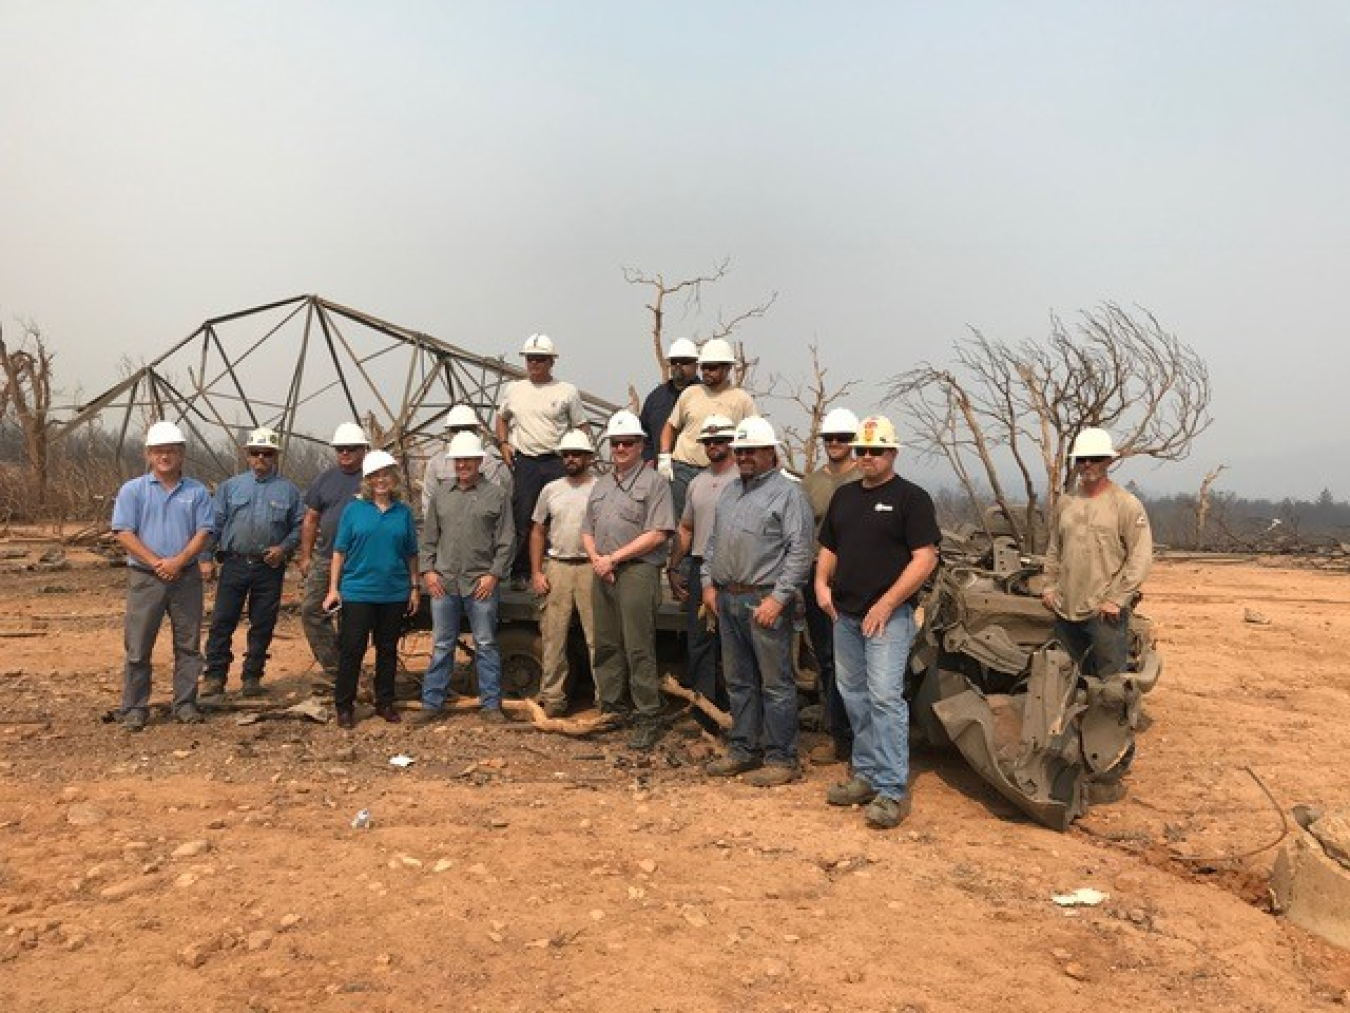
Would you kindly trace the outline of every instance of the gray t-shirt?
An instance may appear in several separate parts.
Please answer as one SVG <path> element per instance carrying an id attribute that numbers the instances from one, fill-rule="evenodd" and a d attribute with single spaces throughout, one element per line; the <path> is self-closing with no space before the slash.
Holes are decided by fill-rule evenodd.
<path id="1" fill-rule="evenodd" d="M 739 477 L 738 469 L 733 465 L 720 474 L 704 471 L 695 477 L 687 489 L 684 512 L 680 522 L 689 526 L 693 533 L 689 555 L 702 558 L 714 522 L 717 502 L 727 485 Z"/>
<path id="2" fill-rule="evenodd" d="M 566 478 L 554 480 L 543 487 L 531 518 L 535 524 L 548 524 L 548 545 L 546 553 L 549 558 L 586 559 L 586 554 L 581 538 L 581 527 L 591 493 L 596 481 L 594 475 L 588 475 L 586 480 L 576 486 Z"/>
<path id="3" fill-rule="evenodd" d="M 670 483 L 656 471 L 639 463 L 624 476 L 613 471 L 596 480 L 589 499 L 581 533 L 592 535 L 599 555 L 610 555 L 643 533 L 654 530 L 670 533 L 675 527 Z M 667 554 L 667 546 L 663 543 L 640 559 L 644 562 L 663 567 Z"/>
<path id="4" fill-rule="evenodd" d="M 338 466 L 333 466 L 320 474 L 309 487 L 304 498 L 305 507 L 320 512 L 319 531 L 314 550 L 317 555 L 324 557 L 330 556 L 343 510 L 359 491 L 362 476 L 359 470 L 350 474 L 343 472 Z"/>

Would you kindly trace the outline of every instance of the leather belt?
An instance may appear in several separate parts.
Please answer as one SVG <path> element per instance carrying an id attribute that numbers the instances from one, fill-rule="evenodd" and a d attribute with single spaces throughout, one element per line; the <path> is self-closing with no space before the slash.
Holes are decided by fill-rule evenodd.
<path id="1" fill-rule="evenodd" d="M 569 557 L 552 557 L 548 557 L 549 561 L 569 565 L 578 565 L 589 564 L 590 560 L 586 557 L 579 557 L 575 558 Z"/>
<path id="2" fill-rule="evenodd" d="M 733 594 L 748 594 L 768 595 L 773 589 L 773 585 L 758 585 L 729 582 L 718 586 L 721 590 Z"/>

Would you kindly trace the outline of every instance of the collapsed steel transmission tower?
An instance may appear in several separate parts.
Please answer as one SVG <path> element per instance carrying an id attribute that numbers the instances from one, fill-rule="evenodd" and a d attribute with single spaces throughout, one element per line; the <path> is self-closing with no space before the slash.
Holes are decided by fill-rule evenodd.
<path id="1" fill-rule="evenodd" d="M 207 320 L 173 347 L 82 406 L 53 436 L 57 441 L 87 425 L 112 433 L 125 478 L 144 469 L 139 445 L 146 425 L 160 418 L 181 425 L 192 444 L 193 475 L 215 481 L 238 471 L 237 449 L 246 430 L 265 425 L 280 431 L 284 447 L 325 446 L 336 423 L 356 421 L 364 426 L 374 446 L 389 449 L 406 466 L 440 436 L 442 416 L 453 403 L 470 404 L 490 432 L 502 387 L 526 374 L 500 357 L 481 356 L 427 335 L 310 294 L 262 305 Z M 618 406 L 582 391 L 581 396 L 592 430 L 598 432 Z"/>

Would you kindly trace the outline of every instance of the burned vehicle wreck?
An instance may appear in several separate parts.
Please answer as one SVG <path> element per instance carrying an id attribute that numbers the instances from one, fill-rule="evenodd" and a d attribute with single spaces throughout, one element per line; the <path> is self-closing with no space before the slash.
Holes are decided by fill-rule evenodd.
<path id="1" fill-rule="evenodd" d="M 1100 786 L 1117 785 L 1134 755 L 1134 738 L 1142 717 L 1142 698 L 1156 683 L 1162 670 L 1150 620 L 1136 613 L 1130 621 L 1130 670 L 1102 678 L 1083 676 L 1069 654 L 1053 640 L 1055 616 L 1043 606 L 1040 596 L 1045 581 L 1041 557 L 1022 555 L 1011 536 L 968 531 L 944 532 L 941 563 L 924 598 L 923 621 L 910 656 L 907 688 L 912 710 L 911 719 L 919 738 L 935 746 L 953 745 L 987 782 L 1025 813 L 1053 829 L 1064 830 L 1087 810 Z"/>

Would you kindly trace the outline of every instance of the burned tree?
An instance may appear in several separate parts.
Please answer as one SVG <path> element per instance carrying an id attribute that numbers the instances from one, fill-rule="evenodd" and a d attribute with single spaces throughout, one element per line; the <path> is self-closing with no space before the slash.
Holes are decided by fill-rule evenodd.
<path id="1" fill-rule="evenodd" d="M 918 452 L 948 461 L 972 504 L 978 504 L 980 481 L 986 483 L 1023 552 L 1039 551 L 1036 516 L 1052 511 L 1068 479 L 1067 456 L 1075 436 L 1086 426 L 1111 430 L 1121 457 L 1145 457 L 1168 461 L 1185 459 L 1195 438 L 1209 426 L 1209 379 L 1205 362 L 1145 310 L 1129 311 L 1110 303 L 1083 313 L 1073 326 L 1052 315 L 1048 338 L 1011 345 L 988 338 L 977 330 L 956 346 L 955 362 L 946 368 L 926 363 L 893 378 L 888 393 L 911 430 L 910 438 Z"/>
<path id="2" fill-rule="evenodd" d="M 805 412 L 806 423 L 804 428 L 789 424 L 781 427 L 780 435 L 785 447 L 788 466 L 805 474 L 816 469 L 818 449 L 817 439 L 822 421 L 831 407 L 851 392 L 858 383 L 856 379 L 847 380 L 831 388 L 827 379 L 830 370 L 820 362 L 818 343 L 813 342 L 808 346 L 811 357 L 811 379 L 807 382 L 792 385 L 784 398 Z"/>
<path id="3" fill-rule="evenodd" d="M 34 479 L 34 504 L 40 513 L 46 506 L 50 478 L 49 457 L 49 442 L 51 399 L 51 368 L 54 356 L 47 348 L 39 327 L 33 321 L 20 321 L 22 332 L 18 346 L 11 350 L 7 344 L 0 324 L 0 367 L 3 371 L 0 384 L 0 423 L 12 421 L 22 441 L 24 460 Z"/>

